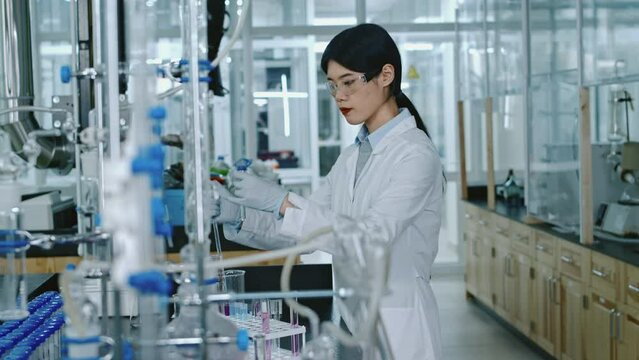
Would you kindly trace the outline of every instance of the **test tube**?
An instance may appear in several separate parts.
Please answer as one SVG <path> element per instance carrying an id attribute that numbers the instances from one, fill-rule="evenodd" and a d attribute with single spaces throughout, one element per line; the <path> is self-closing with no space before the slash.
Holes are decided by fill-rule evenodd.
<path id="1" fill-rule="evenodd" d="M 266 345 L 265 336 L 262 334 L 256 334 L 254 337 L 254 352 L 255 356 L 254 359 L 257 360 L 267 360 L 266 353 Z"/>
<path id="2" fill-rule="evenodd" d="M 291 352 L 294 358 L 300 355 L 300 342 L 299 335 L 296 334 L 291 336 Z M 291 308 L 290 313 L 290 323 L 292 328 L 296 328 L 299 327 L 299 320 L 298 313 L 294 311 Z"/>
<path id="3" fill-rule="evenodd" d="M 274 300 L 270 300 L 269 303 L 270 315 L 271 319 L 278 321 L 281 319 L 282 311 L 282 301 L 281 299 L 278 299 Z M 276 338 L 273 342 L 274 342 L 275 351 L 278 355 L 279 354 L 280 346 L 280 338 Z"/>
<path id="4" fill-rule="evenodd" d="M 260 313 L 262 333 L 265 335 L 270 333 L 270 321 L 269 304 L 268 300 L 262 300 L 260 303 Z M 265 340 L 265 360 L 271 360 L 271 340 Z"/>

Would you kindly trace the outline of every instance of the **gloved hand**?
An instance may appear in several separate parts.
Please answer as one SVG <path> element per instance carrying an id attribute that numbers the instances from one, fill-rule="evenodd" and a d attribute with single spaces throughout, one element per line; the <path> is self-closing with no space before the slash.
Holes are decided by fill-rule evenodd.
<path id="1" fill-rule="evenodd" d="M 217 193 L 220 196 L 214 196 L 214 199 L 212 209 L 212 220 L 217 223 L 238 224 L 241 220 L 240 206 L 227 199 L 234 196 L 223 186 L 217 182 L 213 182 L 213 191 Z"/>
<path id="2" fill-rule="evenodd" d="M 234 196 L 228 198 L 231 202 L 258 210 L 272 212 L 278 215 L 281 204 L 288 193 L 284 188 L 271 181 L 263 179 L 253 174 L 237 171 L 233 171 L 231 174 L 232 183 L 234 187 Z"/>
<path id="3" fill-rule="evenodd" d="M 259 160 L 255 160 L 249 168 L 254 174 L 261 178 L 265 179 L 274 183 L 278 183 L 279 179 L 279 174 L 275 173 L 272 167 L 267 164 L 263 161 Z"/>

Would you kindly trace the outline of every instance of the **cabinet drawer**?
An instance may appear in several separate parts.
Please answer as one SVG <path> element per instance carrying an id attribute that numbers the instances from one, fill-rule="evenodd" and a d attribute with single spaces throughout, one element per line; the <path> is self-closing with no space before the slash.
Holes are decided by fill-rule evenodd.
<path id="1" fill-rule="evenodd" d="M 476 229 L 479 233 L 485 236 L 491 236 L 492 228 L 493 216 L 491 212 L 487 210 L 479 209 L 476 223 L 477 224 Z"/>
<path id="2" fill-rule="evenodd" d="M 510 220 L 506 218 L 499 215 L 493 214 L 490 220 L 490 225 L 492 225 L 492 230 L 494 238 L 501 241 L 508 243 L 510 242 L 509 237 L 510 239 Z"/>
<path id="3" fill-rule="evenodd" d="M 634 307 L 639 309 L 639 268 L 628 264 L 625 265 L 626 271 L 626 275 L 622 283 L 622 287 L 625 294 L 625 300 L 626 304 Z"/>
<path id="4" fill-rule="evenodd" d="M 620 273 L 620 262 L 614 259 L 596 252 L 592 252 L 591 257 L 590 271 L 591 286 L 602 294 L 602 295 L 615 300 L 619 298 L 618 293 Z"/>
<path id="5" fill-rule="evenodd" d="M 475 231 L 477 226 L 477 222 L 479 219 L 479 215 L 478 217 L 479 210 L 478 208 L 474 206 L 469 204 L 465 204 L 464 209 L 464 222 L 466 230 L 471 231 Z"/>
<path id="6" fill-rule="evenodd" d="M 535 257 L 538 261 L 548 265 L 554 267 L 556 263 L 556 259 L 557 249 L 556 250 L 557 243 L 556 239 L 552 236 L 541 231 L 535 231 Z"/>
<path id="7" fill-rule="evenodd" d="M 576 280 L 582 280 L 585 274 L 587 274 L 586 269 L 589 262 L 588 255 L 590 254 L 589 250 L 585 249 L 580 246 L 563 241 L 561 241 L 559 245 L 559 270 L 562 275 L 567 275 Z"/>
<path id="8" fill-rule="evenodd" d="M 525 225 L 520 224 L 515 222 L 511 222 L 509 230 L 512 247 L 513 250 L 522 254 L 527 255 L 533 255 L 533 244 L 532 229 Z"/>

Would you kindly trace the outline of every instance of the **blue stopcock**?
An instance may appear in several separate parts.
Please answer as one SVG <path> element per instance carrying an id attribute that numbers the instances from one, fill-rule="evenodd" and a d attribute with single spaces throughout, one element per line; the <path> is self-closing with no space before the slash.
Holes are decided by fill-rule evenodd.
<path id="1" fill-rule="evenodd" d="M 252 160 L 251 159 L 241 158 L 234 163 L 234 167 L 239 171 L 245 171 L 251 166 L 252 162 Z"/>

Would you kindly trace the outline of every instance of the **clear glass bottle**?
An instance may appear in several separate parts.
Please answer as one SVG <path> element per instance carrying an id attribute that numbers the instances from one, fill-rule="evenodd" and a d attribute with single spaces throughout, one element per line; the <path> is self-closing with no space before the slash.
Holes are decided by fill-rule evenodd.
<path id="1" fill-rule="evenodd" d="M 200 308 L 196 306 L 181 306 L 177 317 L 167 326 L 166 331 L 169 338 L 192 338 L 201 336 Z M 237 327 L 228 319 L 224 316 L 220 314 L 216 306 L 209 306 L 206 315 L 207 337 L 220 336 L 236 337 L 238 331 Z M 246 353 L 240 351 L 234 343 L 228 344 L 208 344 L 206 348 L 207 354 L 207 359 L 214 360 L 240 360 L 245 358 Z M 183 345 L 173 349 L 173 354 L 169 357 L 172 359 L 190 359 L 199 358 L 199 345 L 187 346 Z M 178 295 L 180 299 L 185 299 L 196 296 L 197 290 L 196 284 L 184 282 L 178 290 Z"/>
<path id="2" fill-rule="evenodd" d="M 25 275 L 26 273 L 26 251 L 30 245 L 26 239 L 18 234 L 16 230 L 19 226 L 19 210 L 15 209 L 8 213 L 4 212 L 0 213 L 1 223 L 9 225 L 0 227 L 0 321 L 15 320 L 26 318 L 29 314 L 27 307 L 27 299 Z"/>

